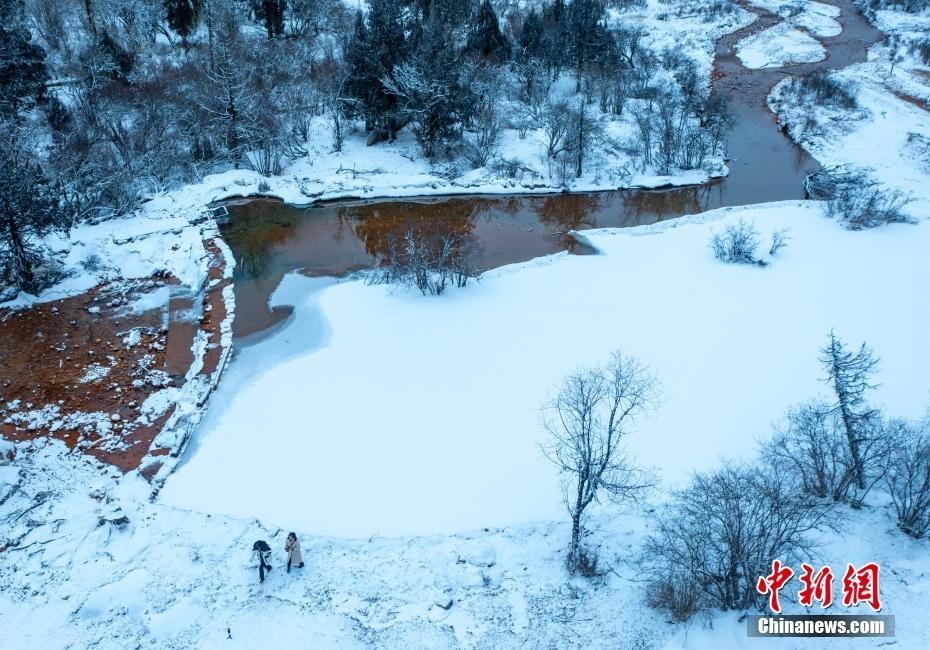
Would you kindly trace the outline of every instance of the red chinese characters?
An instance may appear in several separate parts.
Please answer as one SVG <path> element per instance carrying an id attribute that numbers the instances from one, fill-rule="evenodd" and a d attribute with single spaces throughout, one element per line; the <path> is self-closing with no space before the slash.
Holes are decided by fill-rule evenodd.
<path id="1" fill-rule="evenodd" d="M 798 601 L 802 606 L 811 607 L 815 601 L 819 602 L 823 609 L 829 608 L 832 604 L 833 573 L 828 566 L 822 567 L 815 575 L 813 566 L 802 562 L 802 574 L 798 577 L 803 587 L 798 593 Z"/>
<path id="2" fill-rule="evenodd" d="M 879 591 L 879 564 L 870 561 L 857 570 L 852 564 L 848 564 L 842 580 L 843 598 L 843 604 L 848 607 L 855 606 L 863 602 L 867 604 L 876 612 L 881 610 L 881 605 Z"/>
<path id="3" fill-rule="evenodd" d="M 880 596 L 880 566 L 874 562 L 869 562 L 857 569 L 854 565 L 848 563 L 841 582 L 843 598 L 841 603 L 846 607 L 855 607 L 861 604 L 867 604 L 875 612 L 881 611 L 882 607 Z M 810 564 L 801 563 L 801 573 L 797 576 L 802 588 L 798 592 L 798 604 L 804 607 L 812 607 L 818 602 L 823 610 L 832 606 L 834 574 L 829 566 L 824 566 L 817 570 Z M 794 576 L 794 571 L 776 559 L 772 563 L 771 574 L 759 577 L 756 586 L 757 593 L 769 596 L 769 607 L 773 613 L 780 614 L 782 610 L 779 598 L 780 592 Z"/>
<path id="4" fill-rule="evenodd" d="M 794 574 L 793 570 L 789 567 L 783 566 L 778 559 L 774 559 L 772 565 L 772 572 L 767 576 L 761 576 L 758 581 L 756 587 L 757 591 L 763 595 L 769 594 L 770 606 L 771 610 L 776 614 L 781 613 L 781 608 L 779 600 L 779 591 L 784 587 Z"/>

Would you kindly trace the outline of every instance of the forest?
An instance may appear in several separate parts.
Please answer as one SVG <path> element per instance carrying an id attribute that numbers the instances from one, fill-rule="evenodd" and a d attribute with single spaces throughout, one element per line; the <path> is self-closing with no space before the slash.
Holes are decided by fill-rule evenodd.
<path id="1" fill-rule="evenodd" d="M 2 88 L 0 95 L 0 155 L 6 170 L 0 189 L 10 200 L 0 221 L 0 274 L 9 290 L 36 293 L 58 278 L 53 257 L 41 242 L 49 232 L 132 212 L 151 196 L 232 168 L 250 168 L 266 176 L 279 174 L 288 161 L 308 156 L 308 142 L 326 140 L 337 153 L 348 134 L 362 134 L 373 147 L 409 128 L 422 157 L 448 175 L 483 166 L 506 178 L 523 173 L 520 161 L 500 154 L 501 131 L 543 130 L 549 176 L 566 183 L 603 159 L 623 158 L 634 169 L 651 169 L 661 173 L 706 167 L 724 154 L 727 120 L 724 102 L 710 95 L 708 81 L 691 58 L 671 48 L 653 48 L 646 30 L 618 13 L 646 4 L 641 0 L 554 0 L 527 8 L 473 0 L 377 0 L 354 10 L 339 0 L 81 0 L 1 0 L 0 9 Z M 736 10 L 729 0 L 702 3 L 668 0 L 668 15 L 715 15 Z M 629 126 L 622 138 L 607 133 L 604 125 L 623 118 Z"/>

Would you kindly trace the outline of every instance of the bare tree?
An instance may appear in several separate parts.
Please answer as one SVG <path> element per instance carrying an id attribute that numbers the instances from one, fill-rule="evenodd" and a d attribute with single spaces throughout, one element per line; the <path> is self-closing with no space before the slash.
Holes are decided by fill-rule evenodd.
<path id="1" fill-rule="evenodd" d="M 856 489 L 856 466 L 852 458 L 840 413 L 829 404 L 822 402 L 810 402 L 788 411 L 785 424 L 778 429 L 772 439 L 763 447 L 762 454 L 766 461 L 792 468 L 805 491 L 819 498 L 829 498 L 837 502 L 848 502 L 854 507 L 859 507 L 872 488 L 886 476 L 889 468 L 889 457 L 898 441 L 900 425 L 894 422 L 886 423 L 879 417 L 872 418 L 860 438 L 859 450 L 864 474 L 864 488 Z"/>
<path id="2" fill-rule="evenodd" d="M 475 169 L 486 166 L 491 159 L 498 146 L 503 126 L 496 104 L 492 99 L 488 98 L 482 102 L 474 117 L 474 135 L 470 138 L 466 138 L 463 142 L 463 153 Z"/>
<path id="3" fill-rule="evenodd" d="M 554 158 L 568 147 L 568 137 L 571 125 L 571 106 L 567 101 L 563 100 L 550 101 L 545 102 L 541 110 L 542 129 L 546 137 L 547 155 L 550 159 Z"/>
<path id="4" fill-rule="evenodd" d="M 543 409 L 543 423 L 550 436 L 550 443 L 543 448 L 546 455 L 560 471 L 566 508 L 573 524 L 568 559 L 569 568 L 575 569 L 583 559 L 581 547 L 585 513 L 589 505 L 603 497 L 617 502 L 635 498 L 655 482 L 649 473 L 636 466 L 626 451 L 624 443 L 636 418 L 654 406 L 657 396 L 657 381 L 654 374 L 633 357 L 614 352 L 606 364 L 578 371 L 567 377 L 557 395 Z"/>
<path id="5" fill-rule="evenodd" d="M 917 539 L 930 535 L 930 435 L 927 423 L 921 426 L 898 422 L 899 434 L 893 447 L 890 451 L 889 471 L 886 477 L 886 485 L 896 511 L 899 529 Z"/>
<path id="6" fill-rule="evenodd" d="M 657 520 L 654 533 L 648 538 L 644 549 L 650 576 L 650 603 L 655 606 L 679 608 L 676 616 L 682 621 L 698 610 L 717 607 L 725 610 L 749 608 L 758 602 L 757 579 L 768 572 L 773 558 L 789 564 L 793 560 L 808 560 L 812 545 L 808 534 L 828 519 L 830 504 L 803 492 L 792 473 L 778 464 L 752 465 L 727 464 L 717 471 L 696 474 L 688 487 L 675 493 Z"/>

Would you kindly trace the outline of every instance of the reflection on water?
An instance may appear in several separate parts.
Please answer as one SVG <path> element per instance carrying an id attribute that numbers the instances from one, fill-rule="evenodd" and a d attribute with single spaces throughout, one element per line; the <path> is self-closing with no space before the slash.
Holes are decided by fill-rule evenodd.
<path id="1" fill-rule="evenodd" d="M 478 266 L 483 270 L 563 250 L 581 254 L 588 251 L 568 234 L 571 230 L 642 225 L 725 206 L 803 198 L 803 179 L 820 165 L 782 133 L 765 103 L 770 88 L 788 73 L 800 74 L 820 69 L 840 68 L 865 59 L 867 49 L 880 36 L 855 9 L 851 0 L 825 0 L 841 8 L 842 33 L 838 37 L 820 39 L 829 53 L 826 61 L 783 69 L 747 70 L 734 55 L 733 45 L 747 34 L 775 24 L 780 18 L 760 10 L 762 18 L 752 25 L 718 41 L 712 89 L 726 97 L 735 121 L 728 143 L 730 176 L 704 186 L 661 190 L 633 190 L 596 193 L 348 202 L 301 209 L 268 199 L 229 201 L 230 222 L 221 229 L 237 260 L 234 278 L 236 301 L 235 335 L 240 337 L 260 332 L 287 317 L 289 309 L 268 310 L 268 298 L 285 273 L 297 269 L 311 275 L 341 276 L 372 265 L 386 250 L 389 242 L 409 228 L 425 233 L 456 232 L 479 252 Z"/>
<path id="2" fill-rule="evenodd" d="M 476 249 L 480 271 L 560 251 L 584 253 L 588 250 L 568 234 L 573 230 L 640 225 L 720 206 L 720 182 L 704 186 L 658 191 L 634 191 L 536 196 L 471 197 L 343 203 L 302 209 L 269 199 L 246 200 L 227 203 L 232 219 L 222 227 L 222 235 L 233 251 L 237 261 L 234 276 L 237 307 L 235 334 L 239 337 L 250 335 L 272 326 L 288 315 L 289 310 L 270 311 L 267 306 L 268 297 L 285 273 L 297 269 L 308 274 L 342 276 L 371 265 L 386 252 L 390 241 L 409 229 L 428 235 L 454 232 Z"/>

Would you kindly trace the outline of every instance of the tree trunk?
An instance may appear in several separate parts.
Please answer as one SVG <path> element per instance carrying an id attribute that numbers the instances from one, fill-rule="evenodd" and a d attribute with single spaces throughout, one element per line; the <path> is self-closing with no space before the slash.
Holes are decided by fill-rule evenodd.
<path id="1" fill-rule="evenodd" d="M 841 397 L 840 404 L 841 414 L 843 421 L 851 456 L 852 456 L 854 477 L 858 490 L 864 490 L 865 486 L 862 463 L 859 447 L 859 442 L 856 436 L 853 424 L 853 418 L 846 405 Z"/>
<path id="2" fill-rule="evenodd" d="M 19 288 L 23 291 L 30 294 L 37 295 L 34 279 L 34 273 L 20 232 L 12 213 L 7 211 L 7 227 L 11 245 L 11 250 L 15 272 L 15 280 Z"/>

